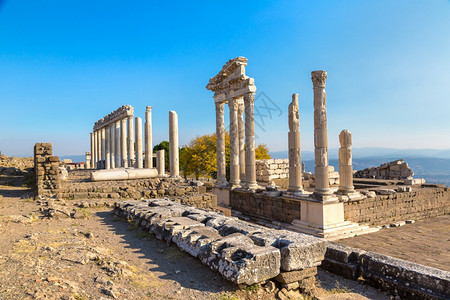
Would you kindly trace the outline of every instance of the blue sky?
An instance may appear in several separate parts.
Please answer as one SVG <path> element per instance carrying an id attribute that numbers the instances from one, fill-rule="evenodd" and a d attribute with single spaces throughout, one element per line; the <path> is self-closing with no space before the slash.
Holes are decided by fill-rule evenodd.
<path id="1" fill-rule="evenodd" d="M 133 105 L 137 116 L 144 117 L 145 106 L 153 105 L 153 128 L 154 144 L 168 139 L 168 110 L 176 110 L 179 116 L 180 145 L 186 144 L 195 136 L 215 132 L 215 115 L 212 93 L 205 88 L 210 77 L 214 76 L 228 59 L 240 56 L 248 57 L 247 75 L 255 78 L 257 89 L 257 143 L 266 143 L 272 152 L 287 149 L 287 109 L 292 93 L 299 93 L 302 149 L 313 150 L 313 95 L 310 71 L 323 69 L 328 71 L 327 91 L 329 142 L 331 148 L 338 147 L 338 134 L 343 128 L 353 132 L 353 147 L 427 148 L 450 149 L 450 1 L 443 1 L 202 1 L 30 1 L 0 1 L 0 151 L 8 155 L 31 155 L 34 142 L 53 142 L 55 155 L 77 155 L 89 150 L 89 134 L 95 121 L 124 104 Z M 273 110 L 271 116 L 264 107 L 264 102 Z"/>

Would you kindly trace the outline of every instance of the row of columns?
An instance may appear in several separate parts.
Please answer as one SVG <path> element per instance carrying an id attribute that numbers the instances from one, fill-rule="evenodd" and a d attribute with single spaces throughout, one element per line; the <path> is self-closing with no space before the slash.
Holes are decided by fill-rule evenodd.
<path id="1" fill-rule="evenodd" d="M 138 117 L 133 119 L 133 115 L 130 115 L 125 118 L 116 121 L 109 125 L 99 129 L 90 134 L 91 144 L 91 167 L 101 169 L 111 169 L 121 167 L 127 167 L 144 168 L 143 161 L 142 119 Z M 145 168 L 153 168 L 152 141 L 151 112 L 151 106 L 147 106 L 146 111 L 145 136 Z M 136 124 L 136 131 L 134 128 L 134 121 Z"/>
<path id="2" fill-rule="evenodd" d="M 257 187 L 256 176 L 255 151 L 254 114 L 254 92 L 246 92 L 243 96 L 235 97 L 226 101 L 216 102 L 216 135 L 217 141 L 216 145 L 217 149 L 217 186 L 228 186 L 226 175 L 225 144 L 224 111 L 225 103 L 228 102 L 230 117 L 230 183 L 231 187 L 244 186 L 248 188 L 253 188 Z M 245 124 L 244 121 L 244 110 L 245 112 Z"/>

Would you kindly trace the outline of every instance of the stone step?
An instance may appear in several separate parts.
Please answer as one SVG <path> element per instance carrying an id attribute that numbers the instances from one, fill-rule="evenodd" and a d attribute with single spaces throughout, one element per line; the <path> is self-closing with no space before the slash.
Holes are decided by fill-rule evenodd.
<path id="1" fill-rule="evenodd" d="M 304 225 L 299 222 L 296 222 L 295 225 L 290 225 L 289 228 L 298 231 L 320 237 L 325 238 L 332 241 L 356 236 L 359 235 L 366 234 L 378 231 L 380 228 L 372 228 L 366 225 L 361 225 L 357 223 L 347 221 L 342 223 L 341 222 L 342 226 L 336 226 L 333 228 L 325 229 L 325 230 L 312 227 Z"/>

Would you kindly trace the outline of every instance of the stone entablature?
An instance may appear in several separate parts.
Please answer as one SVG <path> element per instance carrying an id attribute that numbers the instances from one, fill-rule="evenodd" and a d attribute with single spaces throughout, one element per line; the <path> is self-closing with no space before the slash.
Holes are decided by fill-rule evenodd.
<path id="1" fill-rule="evenodd" d="M 134 114 L 134 109 L 132 106 L 128 105 L 123 105 L 116 110 L 107 115 L 101 119 L 95 122 L 93 129 L 95 131 L 99 130 L 112 124 L 129 116 L 133 116 Z"/>

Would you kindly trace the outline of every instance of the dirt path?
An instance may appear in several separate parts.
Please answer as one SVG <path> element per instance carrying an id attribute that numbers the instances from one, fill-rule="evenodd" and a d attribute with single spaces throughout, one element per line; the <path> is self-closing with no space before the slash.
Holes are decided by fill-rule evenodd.
<path id="1" fill-rule="evenodd" d="M 136 227 L 113 215 L 111 208 L 74 208 L 70 202 L 46 201 L 39 201 L 29 198 L 30 190 L 18 187 L 0 186 L 0 269 L 0 299 L 152 299 L 279 299 L 280 292 L 257 286 L 239 290 L 237 286 L 223 279 L 220 274 L 209 269 L 196 259 L 172 245 L 168 245 Z M 386 295 L 364 285 L 338 277 L 320 270 L 317 279 L 317 286 L 312 293 L 322 299 L 338 294 L 347 296 L 351 299 L 389 299 Z M 45 216 L 49 205 L 56 204 L 69 210 L 76 209 L 78 220 L 60 213 L 50 218 Z M 303 299 L 299 293 L 289 295 L 293 299 Z"/>

